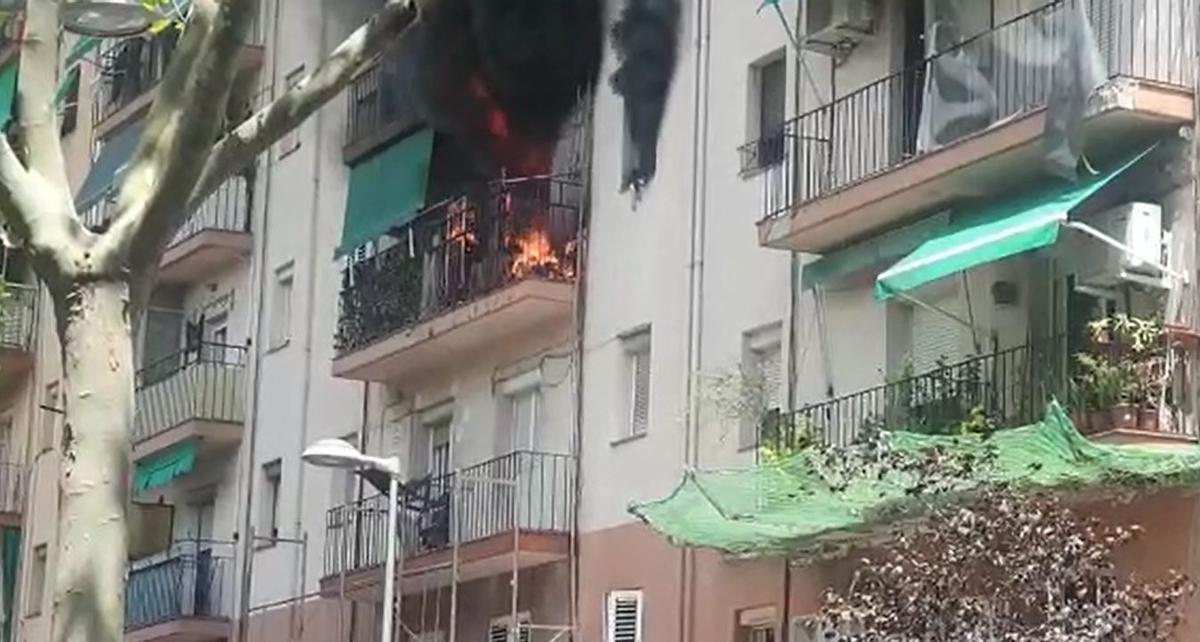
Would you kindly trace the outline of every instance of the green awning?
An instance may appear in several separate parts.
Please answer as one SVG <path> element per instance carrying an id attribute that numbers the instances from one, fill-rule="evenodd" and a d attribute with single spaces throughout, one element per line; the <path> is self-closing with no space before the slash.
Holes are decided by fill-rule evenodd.
<path id="1" fill-rule="evenodd" d="M 949 223 L 949 214 L 944 212 L 923 219 L 915 223 L 896 229 L 824 255 L 820 258 L 804 266 L 801 278 L 802 289 L 807 290 L 819 287 L 825 287 L 902 257 L 926 241 L 944 231 Z"/>
<path id="2" fill-rule="evenodd" d="M 135 152 L 143 130 L 143 120 L 138 120 L 122 129 L 103 144 L 84 181 L 77 194 L 77 206 L 81 211 L 106 195 L 109 190 L 120 178 L 121 174 Z"/>
<path id="3" fill-rule="evenodd" d="M 133 486 L 133 493 L 138 493 L 164 486 L 173 480 L 192 471 L 194 467 L 196 456 L 196 446 L 191 441 L 179 444 L 148 459 L 136 465 Z"/>
<path id="4" fill-rule="evenodd" d="M 17 80 L 18 66 L 15 64 L 10 64 L 0 71 L 0 127 L 6 126 L 13 114 L 13 109 L 17 88 Z"/>
<path id="5" fill-rule="evenodd" d="M 352 167 L 341 243 L 338 249 L 339 253 L 346 253 L 384 234 L 391 228 L 405 224 L 412 220 L 424 205 L 433 143 L 433 131 L 425 129 L 401 139 Z"/>
<path id="6" fill-rule="evenodd" d="M 1004 201 L 970 214 L 951 224 L 944 234 L 926 241 L 898 263 L 878 276 L 875 289 L 876 299 L 884 300 L 947 276 L 985 264 L 1052 245 L 1057 242 L 1061 225 L 1067 220 L 1070 211 L 1093 195 L 1147 154 L 1148 150 L 1108 173 L 1100 175 L 1085 182 Z"/>
<path id="7" fill-rule="evenodd" d="M 61 107 L 65 105 L 68 97 L 73 93 L 78 95 L 81 72 L 80 68 L 77 66 L 68 70 L 56 91 L 54 102 L 56 106 Z"/>
<path id="8" fill-rule="evenodd" d="M 90 53 L 98 48 L 102 40 L 97 37 L 85 36 L 79 38 L 66 57 L 64 66 L 68 68 L 79 62 Z"/>

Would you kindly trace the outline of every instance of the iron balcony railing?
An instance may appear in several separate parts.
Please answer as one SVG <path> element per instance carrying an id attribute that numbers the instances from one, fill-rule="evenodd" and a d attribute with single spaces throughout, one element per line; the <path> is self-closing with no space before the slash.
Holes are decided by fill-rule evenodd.
<path id="1" fill-rule="evenodd" d="M 0 297 L 0 345 L 11 349 L 30 350 L 36 325 L 38 287 L 14 283 L 4 283 Z"/>
<path id="2" fill-rule="evenodd" d="M 574 508 L 575 459 L 569 455 L 524 451 L 517 451 L 450 474 L 416 480 L 405 485 L 401 497 L 399 532 L 401 550 L 409 556 L 445 549 L 457 542 L 461 545 L 512 532 L 565 533 L 570 531 Z M 382 565 L 386 553 L 387 497 L 382 495 L 327 510 L 324 567 L 326 576 Z"/>
<path id="3" fill-rule="evenodd" d="M 347 353 L 529 277 L 567 282 L 575 277 L 581 191 L 579 184 L 548 178 L 496 182 L 461 197 L 439 203 L 423 212 L 411 223 L 393 232 L 390 247 L 366 258 L 352 259 L 343 274 L 339 321 L 335 339 L 338 354 Z"/>
<path id="4" fill-rule="evenodd" d="M 202 420 L 240 424 L 244 419 L 243 383 L 247 352 L 246 347 L 212 343 L 201 343 L 152 363 L 136 373 L 136 410 L 134 432 L 134 441 L 139 442 L 164 432 L 191 420 Z"/>
<path id="5" fill-rule="evenodd" d="M 92 107 L 93 123 L 99 123 L 105 120 L 149 91 L 161 81 L 178 43 L 178 29 L 168 29 L 159 35 L 147 38 L 139 37 L 111 41 L 101 48 L 99 57 L 101 78 L 94 90 Z"/>
<path id="6" fill-rule="evenodd" d="M 841 397 L 807 405 L 791 413 L 768 412 L 760 427 L 759 444 L 770 448 L 790 451 L 808 444 L 843 446 L 850 444 L 868 431 L 883 429 L 938 433 L 956 433 L 964 429 L 983 429 L 1026 425 L 1041 419 L 1049 401 L 1055 398 L 1067 401 L 1069 364 L 1066 337 L 1060 336 L 971 358 Z"/>
<path id="7" fill-rule="evenodd" d="M 125 612 L 125 630 L 130 631 L 185 618 L 229 618 L 229 613 L 225 603 L 225 591 L 232 560 L 214 555 L 210 549 L 181 554 L 132 570 L 127 581 Z"/>
<path id="8" fill-rule="evenodd" d="M 243 176 L 234 176 L 220 185 L 216 191 L 205 199 L 190 216 L 171 241 L 172 246 L 179 244 L 205 231 L 245 232 L 249 231 L 249 221 L 250 201 L 252 193 L 248 179 Z"/>
<path id="9" fill-rule="evenodd" d="M 764 214 L 769 218 L 782 215 L 806 202 L 821 198 L 956 140 L 1046 105 L 1054 88 L 1067 81 L 1055 78 L 1054 63 L 1062 57 L 1072 29 L 1067 13 L 1081 3 L 1094 31 L 1100 55 L 1110 78 L 1128 77 L 1191 89 L 1193 82 L 1197 0 L 1059 0 L 1006 22 L 985 33 L 945 49 L 917 65 L 892 74 L 804 114 L 740 148 L 743 173 L 763 170 Z M 934 141 L 929 128 L 933 118 L 945 122 Z M 926 93 L 931 88 L 951 104 L 941 106 Z"/>
<path id="10" fill-rule="evenodd" d="M 25 498 L 27 467 L 14 463 L 0 463 L 0 513 L 22 513 Z"/>
<path id="11" fill-rule="evenodd" d="M 347 117 L 344 143 L 347 150 L 355 150 L 359 153 L 366 153 L 370 141 L 384 142 L 392 135 L 399 134 L 420 124 L 420 119 L 413 107 L 412 101 L 406 98 L 405 84 L 397 80 L 404 58 L 391 56 L 379 59 L 355 77 L 347 89 Z"/>

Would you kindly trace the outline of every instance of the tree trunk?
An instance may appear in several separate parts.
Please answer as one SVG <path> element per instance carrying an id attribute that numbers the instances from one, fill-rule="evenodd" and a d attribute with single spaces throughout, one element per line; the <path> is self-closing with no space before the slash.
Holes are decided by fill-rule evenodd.
<path id="1" fill-rule="evenodd" d="M 54 589 L 53 638 L 56 642 L 119 642 L 123 639 L 125 578 L 128 544 L 126 525 L 134 380 L 129 287 L 125 282 L 102 280 L 72 284 L 64 296 L 55 296 L 55 310 L 62 350 L 66 419 L 63 433 L 58 526 L 59 545 Z"/>

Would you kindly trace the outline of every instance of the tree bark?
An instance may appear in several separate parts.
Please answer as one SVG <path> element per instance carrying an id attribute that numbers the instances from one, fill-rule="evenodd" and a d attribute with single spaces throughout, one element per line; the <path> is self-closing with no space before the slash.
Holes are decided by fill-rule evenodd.
<path id="1" fill-rule="evenodd" d="M 54 589 L 53 639 L 57 642 L 121 642 L 124 634 L 124 596 L 127 555 L 126 513 L 128 496 L 130 437 L 134 406 L 134 368 L 128 284 L 113 279 L 71 283 L 66 292 L 54 295 L 59 338 L 61 342 L 66 412 L 62 441 L 62 462 L 59 504 L 59 542 Z"/>

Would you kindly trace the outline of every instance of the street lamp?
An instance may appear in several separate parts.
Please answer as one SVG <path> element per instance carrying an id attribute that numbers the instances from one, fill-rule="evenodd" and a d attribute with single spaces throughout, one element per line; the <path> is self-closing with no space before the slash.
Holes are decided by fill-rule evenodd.
<path id="1" fill-rule="evenodd" d="M 60 12 L 62 24 L 66 30 L 80 34 L 99 37 L 120 37 L 134 35 L 146 31 L 161 15 L 152 8 L 144 5 L 142 0 L 66 0 L 62 3 Z"/>
<path id="2" fill-rule="evenodd" d="M 319 440 L 310 445 L 301 455 L 303 461 L 317 467 L 357 470 L 374 470 L 385 474 L 389 477 L 388 492 L 388 513 L 386 535 L 387 543 L 384 585 L 384 614 L 381 635 L 382 642 L 392 642 L 394 609 L 397 525 L 397 497 L 399 493 L 400 462 L 398 457 L 381 458 L 365 455 L 345 440 L 333 438 Z"/>

